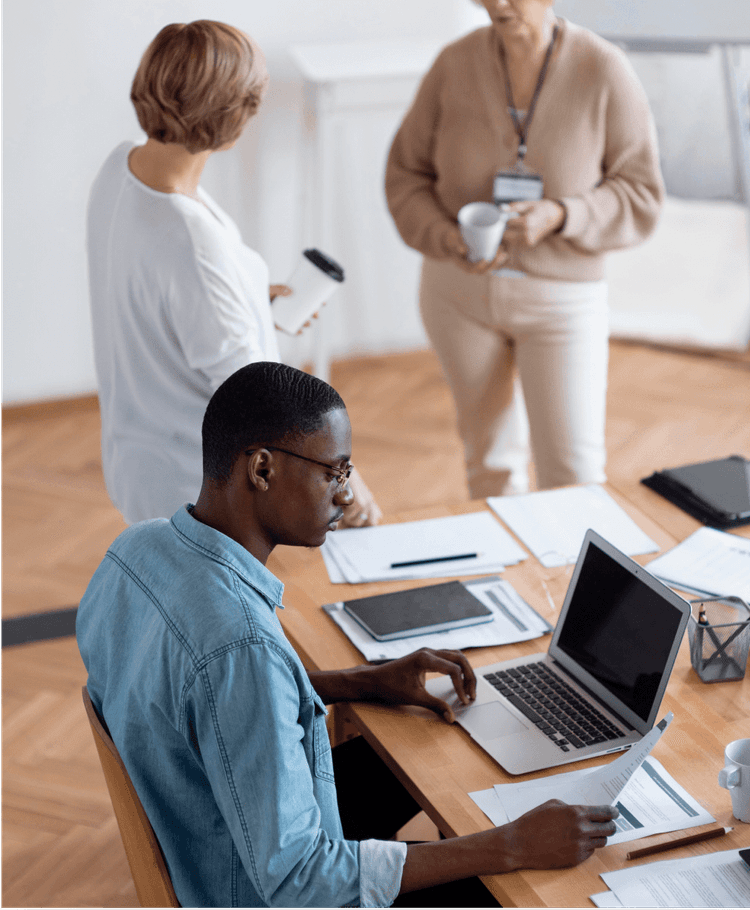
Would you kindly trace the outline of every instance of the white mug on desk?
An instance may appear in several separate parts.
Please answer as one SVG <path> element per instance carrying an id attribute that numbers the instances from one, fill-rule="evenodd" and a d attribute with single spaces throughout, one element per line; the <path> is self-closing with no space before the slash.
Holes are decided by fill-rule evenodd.
<path id="1" fill-rule="evenodd" d="M 750 739 L 741 739 L 732 742 L 725 748 L 725 765 L 719 773 L 718 781 L 720 786 L 730 791 L 734 818 L 744 822 L 750 822 Z"/>

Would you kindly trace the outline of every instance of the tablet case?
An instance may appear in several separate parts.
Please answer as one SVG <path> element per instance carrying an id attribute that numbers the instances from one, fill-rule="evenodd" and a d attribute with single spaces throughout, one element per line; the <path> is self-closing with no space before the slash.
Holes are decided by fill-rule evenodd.
<path id="1" fill-rule="evenodd" d="M 352 600 L 344 602 L 344 608 L 375 640 L 386 641 L 492 621 L 493 612 L 479 601 L 461 582 L 453 581 L 445 583 Z"/>
<path id="2" fill-rule="evenodd" d="M 641 480 L 643 484 L 661 495 L 704 524 L 721 530 L 750 524 L 750 461 L 737 454 L 726 458 L 693 464 L 657 472 Z"/>

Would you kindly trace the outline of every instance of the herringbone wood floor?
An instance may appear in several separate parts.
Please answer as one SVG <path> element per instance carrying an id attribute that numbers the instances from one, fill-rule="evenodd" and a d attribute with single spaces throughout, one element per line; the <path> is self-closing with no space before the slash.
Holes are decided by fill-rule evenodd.
<path id="1" fill-rule="evenodd" d="M 3 905 L 7 906 L 138 906 L 80 697 L 85 671 L 72 638 L 5 649 L 3 659 Z M 98 413 L 94 399 L 6 411 L 3 415 L 3 617 L 9 617 L 75 604 L 111 540 L 125 526 L 107 498 L 100 469 Z M 745 359 L 724 360 L 613 342 L 611 356 L 607 439 L 610 477 L 638 478 L 658 468 L 735 453 L 750 456 L 750 363 Z M 387 514 L 406 508 L 465 499 L 467 495 L 451 403 L 434 356 L 427 352 L 350 360 L 336 364 L 332 380 L 348 404 L 354 428 L 354 458 Z"/>

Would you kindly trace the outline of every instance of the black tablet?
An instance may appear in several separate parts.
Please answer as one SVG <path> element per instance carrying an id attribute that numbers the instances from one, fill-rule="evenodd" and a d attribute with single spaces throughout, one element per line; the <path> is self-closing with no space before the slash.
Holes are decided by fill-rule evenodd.
<path id="1" fill-rule="evenodd" d="M 659 493 L 704 523 L 722 529 L 750 523 L 750 462 L 739 454 L 725 458 L 687 465 L 657 472 L 641 481 L 645 485 Z"/>
<path id="2" fill-rule="evenodd" d="M 454 581 L 387 594 L 351 600 L 344 603 L 344 608 L 371 636 L 380 641 L 385 641 L 452 629 L 492 621 L 493 613 L 460 582 Z"/>

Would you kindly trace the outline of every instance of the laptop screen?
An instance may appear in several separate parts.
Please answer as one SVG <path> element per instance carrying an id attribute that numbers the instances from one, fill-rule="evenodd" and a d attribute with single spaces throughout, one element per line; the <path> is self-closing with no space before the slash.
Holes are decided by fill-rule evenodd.
<path id="1" fill-rule="evenodd" d="M 558 648 L 642 719 L 647 721 L 662 682 L 682 619 L 683 613 L 644 581 L 608 555 L 592 542 L 588 547 L 557 641 Z"/>

